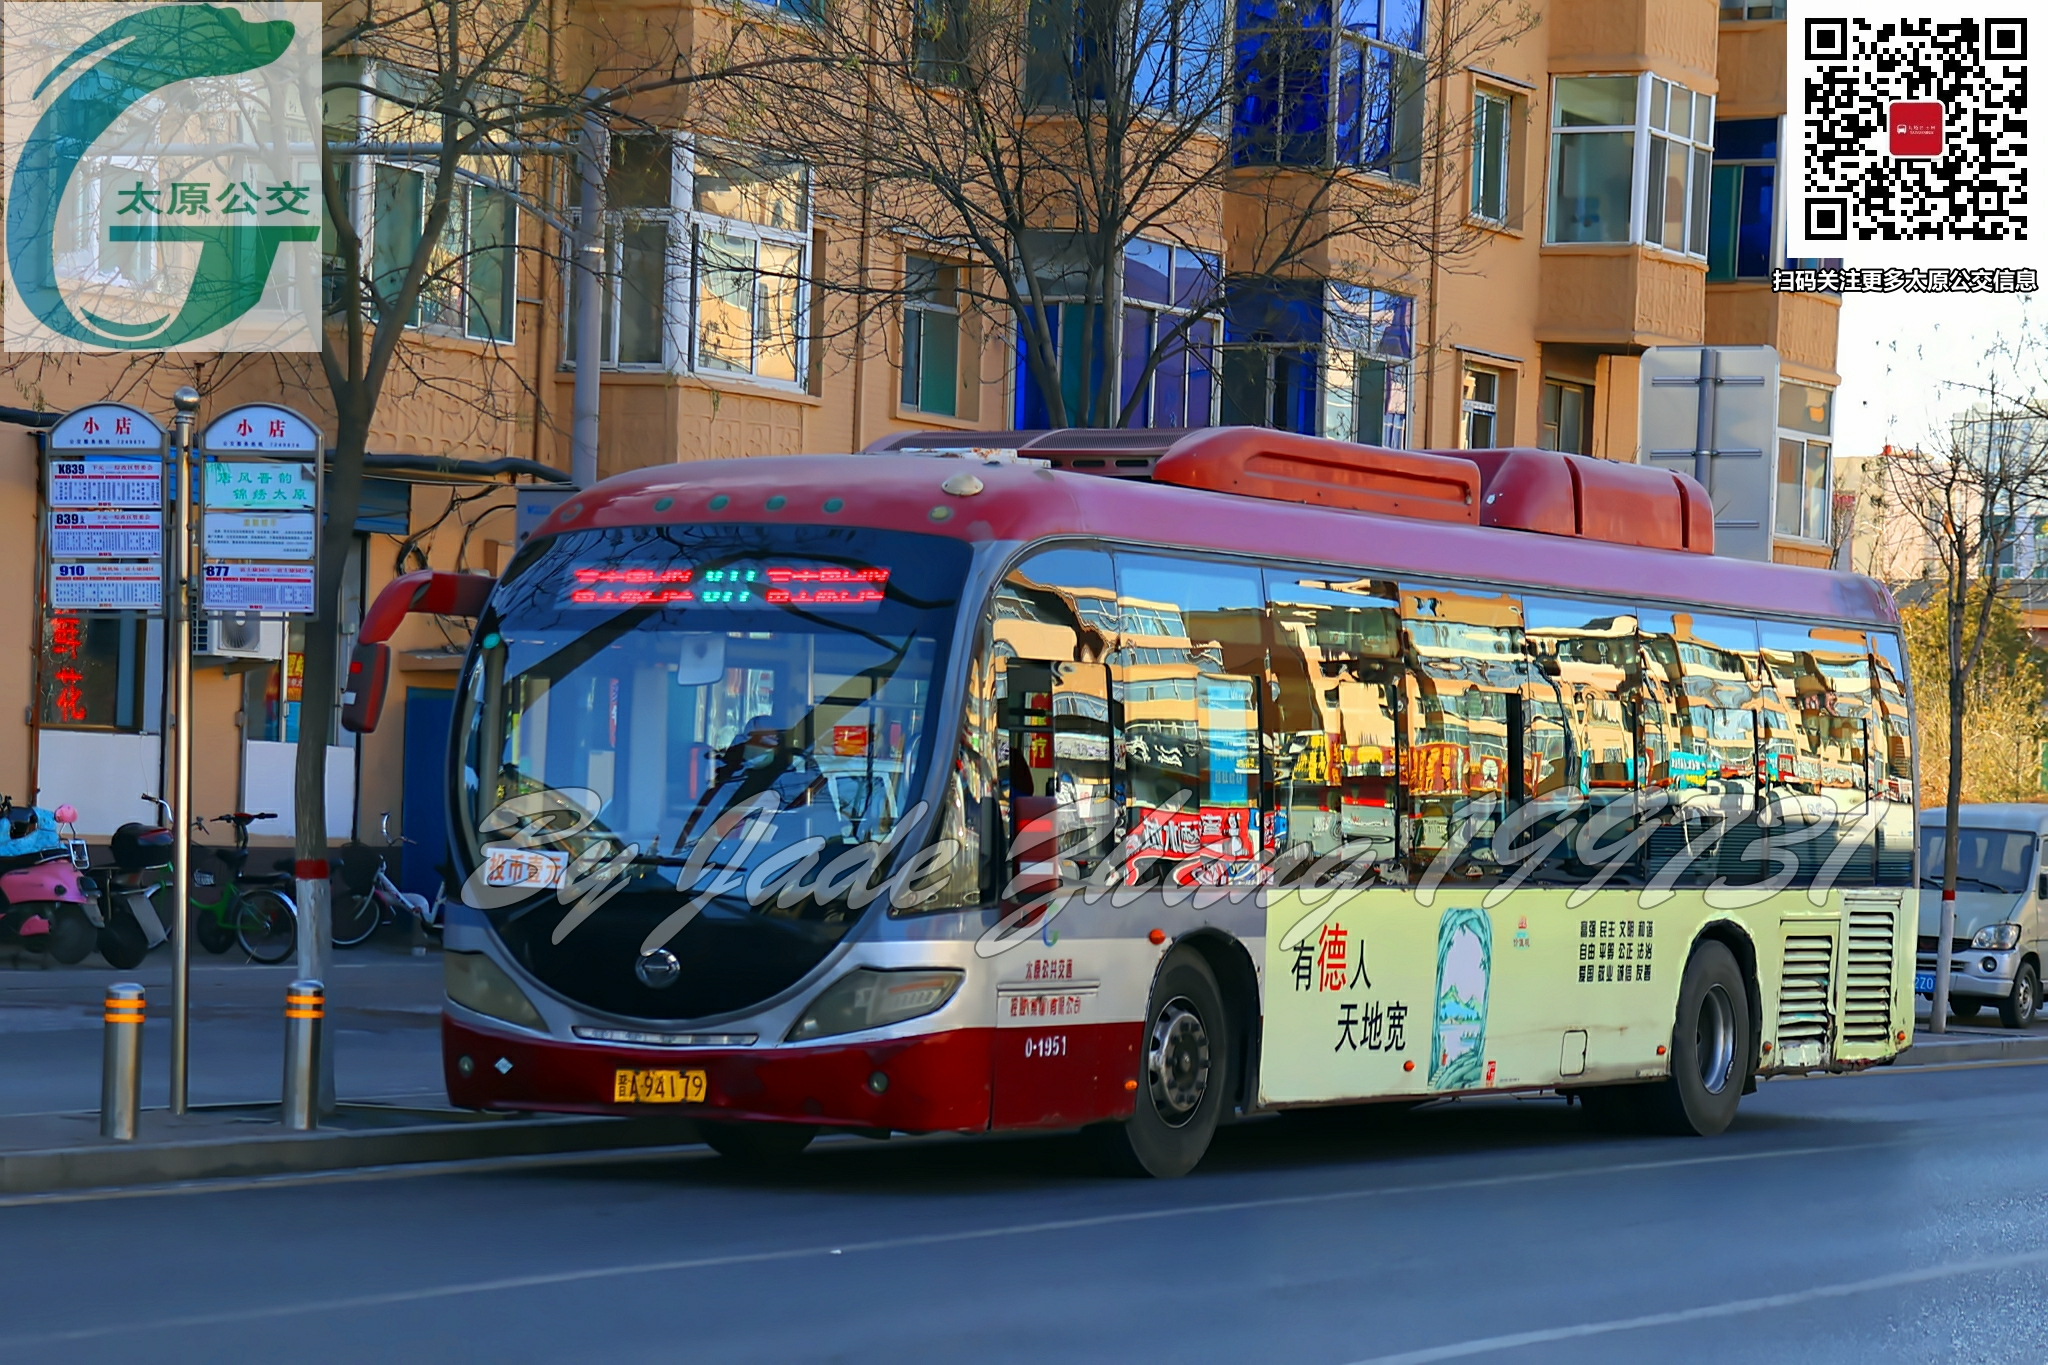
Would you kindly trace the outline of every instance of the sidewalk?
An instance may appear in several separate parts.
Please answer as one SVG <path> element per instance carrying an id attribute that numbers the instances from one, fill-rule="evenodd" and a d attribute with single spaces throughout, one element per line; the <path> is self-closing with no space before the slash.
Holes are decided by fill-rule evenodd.
<path id="1" fill-rule="evenodd" d="M 1967 1023 L 1951 1019 L 1944 1034 L 1929 1032 L 1930 1014 L 1924 1007 L 1917 1012 L 1912 1043 L 1894 1064 L 1899 1066 L 1936 1065 L 1970 1062 L 2048 1059 L 2048 1019 L 2038 1018 L 2030 1028 L 2012 1031 L 1994 1023 L 1990 1027 L 1975 1019 Z"/>
<path id="2" fill-rule="evenodd" d="M 281 1126 L 277 1104 L 199 1107 L 178 1118 L 163 1110 L 144 1110 L 135 1142 L 120 1142 L 100 1137 L 98 1112 L 0 1117 L 0 1195 L 336 1170 L 367 1167 L 674 1146 L 698 1142 L 695 1126 L 685 1119 L 490 1115 L 455 1110 L 344 1103 L 313 1132 L 291 1132 Z"/>

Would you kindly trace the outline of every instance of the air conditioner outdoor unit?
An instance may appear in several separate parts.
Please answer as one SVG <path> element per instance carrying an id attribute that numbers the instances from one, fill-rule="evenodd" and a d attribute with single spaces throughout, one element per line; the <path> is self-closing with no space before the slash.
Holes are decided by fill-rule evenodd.
<path id="1" fill-rule="evenodd" d="M 213 613 L 200 617 L 194 624 L 193 653 L 222 657 L 277 660 L 283 658 L 285 641 L 285 623 L 278 619 L 265 619 L 253 613 Z"/>

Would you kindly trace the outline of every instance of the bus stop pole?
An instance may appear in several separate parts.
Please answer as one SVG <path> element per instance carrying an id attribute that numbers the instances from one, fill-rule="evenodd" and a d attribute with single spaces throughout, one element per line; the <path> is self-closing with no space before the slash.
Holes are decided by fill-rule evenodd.
<path id="1" fill-rule="evenodd" d="M 166 614 L 174 664 L 175 730 L 172 803 L 174 840 L 171 942 L 173 946 L 171 1043 L 169 1077 L 169 1108 L 174 1115 L 187 1113 L 189 1094 L 189 1013 L 191 844 L 192 688 L 192 628 L 196 590 L 192 582 L 193 424 L 200 397 L 195 388 L 180 387 L 173 396 L 175 411 L 176 510 L 170 549 L 171 572 Z"/>

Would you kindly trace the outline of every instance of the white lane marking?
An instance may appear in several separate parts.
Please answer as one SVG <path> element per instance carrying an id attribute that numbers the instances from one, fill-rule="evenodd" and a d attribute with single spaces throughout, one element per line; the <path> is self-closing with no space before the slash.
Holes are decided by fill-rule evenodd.
<path id="1" fill-rule="evenodd" d="M 1966 1276 L 2022 1268 L 2048 1262 L 2048 1249 L 1951 1263 L 1783 1293 L 1729 1301 L 1682 1310 L 1487 1337 L 1361 1360 L 1352 1365 L 1416 1365 L 1508 1351 L 1528 1346 L 1580 1339 L 1614 1333 L 1733 1317 Z"/>
<path id="2" fill-rule="evenodd" d="M 837 1253 L 883 1252 L 1230 1213 L 1552 1181 L 1585 1177 L 1833 1154 L 1896 1145 L 1883 1142 L 1785 1148 L 1674 1159 L 1602 1164 L 1596 1166 L 1230 1201 L 846 1243 L 591 1267 L 124 1323 L 108 1323 L 56 1332 L 0 1337 L 0 1349 L 95 1339 L 122 1334 L 212 1327 L 328 1312 L 347 1312 L 443 1299 L 631 1277 L 820 1258 Z"/>

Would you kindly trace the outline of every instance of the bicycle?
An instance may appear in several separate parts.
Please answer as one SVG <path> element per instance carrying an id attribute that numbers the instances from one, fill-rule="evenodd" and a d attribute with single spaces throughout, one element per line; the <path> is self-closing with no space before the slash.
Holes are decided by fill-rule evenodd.
<path id="1" fill-rule="evenodd" d="M 389 880 L 385 855 L 381 851 L 376 854 L 374 870 L 364 891 L 333 898 L 331 915 L 331 938 L 336 947 L 352 947 L 365 942 L 388 917 L 393 922 L 402 922 L 409 914 L 424 926 L 431 920 L 432 908 L 424 897 L 400 890 Z M 389 830 L 389 812 L 383 815 L 380 827 L 387 847 L 404 841 L 402 836 L 394 841 Z"/>
<path id="2" fill-rule="evenodd" d="M 298 914 L 295 902 L 279 888 L 291 880 L 283 874 L 243 875 L 249 858 L 248 825 L 258 820 L 277 818 L 274 812 L 233 812 L 214 817 L 212 821 L 228 823 L 234 830 L 235 847 L 215 854 L 226 871 L 224 881 L 207 871 L 193 871 L 189 900 L 193 936 L 204 950 L 218 955 L 237 945 L 254 961 L 270 966 L 285 961 L 295 953 Z M 168 917 L 172 874 L 165 849 L 155 848 L 156 857 L 136 860 L 150 863 L 148 867 L 126 868 L 117 878 L 131 881 L 119 891 L 144 894 L 157 909 L 160 922 Z M 166 827 L 172 817 L 167 801 L 146 793 L 141 798 L 157 806 Z M 143 890 L 139 878 L 155 871 L 156 885 Z M 194 828 L 204 831 L 210 821 L 195 817 Z M 204 894 L 207 888 L 217 888 L 217 895 Z M 149 840 L 152 846 L 169 840 Z"/>

